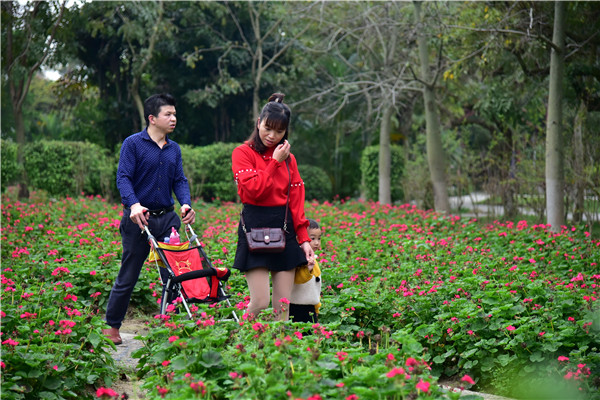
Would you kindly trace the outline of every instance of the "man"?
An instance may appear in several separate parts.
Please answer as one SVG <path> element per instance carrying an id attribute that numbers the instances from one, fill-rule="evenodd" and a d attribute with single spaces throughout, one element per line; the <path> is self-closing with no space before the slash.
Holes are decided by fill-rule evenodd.
<path id="1" fill-rule="evenodd" d="M 120 227 L 123 251 L 121 266 L 119 273 L 110 294 L 106 312 L 106 322 L 110 327 L 102 332 L 117 345 L 122 343 L 119 330 L 125 317 L 132 293 L 150 249 L 147 236 L 143 230 L 146 224 L 154 236 L 160 239 L 170 235 L 172 226 L 178 231 L 182 223 L 192 225 L 195 221 L 195 212 L 192 208 L 188 181 L 183 172 L 181 150 L 178 144 L 168 138 L 168 134 L 172 132 L 176 125 L 175 99 L 170 94 L 155 94 L 144 101 L 144 114 L 147 126 L 143 131 L 132 135 L 124 140 L 121 150 L 117 174 L 117 186 L 122 198 L 124 209 Z M 172 192 L 181 205 L 182 221 L 174 211 L 174 202 Z"/>

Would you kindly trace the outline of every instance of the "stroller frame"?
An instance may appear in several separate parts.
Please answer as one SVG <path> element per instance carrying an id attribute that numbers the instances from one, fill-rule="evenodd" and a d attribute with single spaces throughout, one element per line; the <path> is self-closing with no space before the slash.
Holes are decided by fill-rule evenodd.
<path id="1" fill-rule="evenodd" d="M 165 314 L 170 298 L 177 296 L 181 299 L 189 318 L 193 318 L 187 301 L 193 302 L 191 298 L 186 299 L 183 282 L 195 279 L 211 279 L 216 276 L 217 287 L 216 291 L 217 297 L 209 301 L 200 300 L 194 302 L 211 302 L 225 301 L 228 307 L 232 307 L 228 296 L 223 288 L 222 281 L 226 281 L 230 274 L 229 269 L 224 276 L 219 277 L 217 269 L 212 264 L 192 227 L 188 223 L 184 228 L 189 242 L 188 249 L 180 250 L 168 250 L 160 247 L 159 243 L 146 225 L 144 228 L 152 247 L 164 265 L 164 267 L 159 266 L 158 260 L 154 260 L 164 288 L 164 292 L 161 303 L 160 313 Z M 165 251 L 187 251 L 190 250 L 198 250 L 201 257 L 206 261 L 207 266 L 201 261 L 201 269 L 195 270 L 178 275 L 176 275 L 165 255 Z M 160 272 L 160 268 L 165 268 L 168 274 L 167 282 L 162 282 L 162 276 Z M 234 311 L 232 311 L 233 319 L 239 323 L 239 319 Z M 191 245 L 194 241 L 195 246 Z"/>

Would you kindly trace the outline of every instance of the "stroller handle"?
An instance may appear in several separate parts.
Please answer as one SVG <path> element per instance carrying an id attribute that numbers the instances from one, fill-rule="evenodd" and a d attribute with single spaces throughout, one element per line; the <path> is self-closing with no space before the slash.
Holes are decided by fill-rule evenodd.
<path id="1" fill-rule="evenodd" d="M 201 244 L 196 234 L 190 224 L 186 224 L 185 229 L 189 232 L 191 236 L 187 238 L 190 242 L 195 241 L 196 245 L 200 246 Z M 158 242 L 156 238 L 150 231 L 147 225 L 144 225 L 144 231 L 147 235 L 148 236 L 148 240 L 151 242 L 154 247 L 158 247 Z"/>

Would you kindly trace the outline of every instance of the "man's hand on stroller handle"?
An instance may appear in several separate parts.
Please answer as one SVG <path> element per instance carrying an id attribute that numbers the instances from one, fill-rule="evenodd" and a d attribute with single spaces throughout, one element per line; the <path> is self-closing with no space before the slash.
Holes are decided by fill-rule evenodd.
<path id="1" fill-rule="evenodd" d="M 142 231 L 144 230 L 144 226 L 148 224 L 147 219 L 149 215 L 147 215 L 148 209 L 144 207 L 139 203 L 135 203 L 130 208 L 131 212 L 130 215 L 130 219 L 139 226 Z"/>
<path id="2" fill-rule="evenodd" d="M 181 213 L 182 223 L 186 225 L 189 225 L 194 223 L 196 214 L 194 210 L 188 204 L 184 204 L 181 208 Z"/>
<path id="3" fill-rule="evenodd" d="M 130 214 L 130 218 L 133 222 L 139 226 L 142 231 L 144 231 L 144 226 L 148 225 L 148 219 L 150 216 L 148 208 L 144 207 L 138 202 L 130 207 L 131 212 Z M 188 204 L 184 204 L 181 208 L 181 214 L 182 222 L 187 225 L 194 223 L 196 214 L 194 210 Z"/>

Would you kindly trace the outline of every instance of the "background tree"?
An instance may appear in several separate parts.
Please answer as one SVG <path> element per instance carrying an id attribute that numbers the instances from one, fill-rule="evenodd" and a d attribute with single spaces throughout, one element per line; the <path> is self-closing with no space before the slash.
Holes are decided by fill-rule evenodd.
<path id="1" fill-rule="evenodd" d="M 297 104 L 300 105 L 318 99 L 318 108 L 313 108 L 314 112 L 318 112 L 318 120 L 326 123 L 336 121 L 338 115 L 346 110 L 351 111 L 350 115 L 363 139 L 362 148 L 371 141 L 375 133 L 379 133 L 380 157 L 380 175 L 379 202 L 390 203 L 390 134 L 398 124 L 396 116 L 405 101 L 410 97 L 407 72 L 405 67 L 411 42 L 398 40 L 409 36 L 410 28 L 406 23 L 405 4 L 392 2 L 385 3 L 325 3 L 311 15 L 326 37 L 318 43 L 314 43 L 312 51 L 321 53 L 325 62 L 319 64 L 316 74 L 320 76 L 320 85 L 313 93 Z M 340 141 L 336 140 L 333 155 L 338 152 Z"/>
<path id="2" fill-rule="evenodd" d="M 420 65 L 421 67 L 421 77 L 419 80 L 423 85 L 423 96 L 426 120 L 427 152 L 427 156 L 433 189 L 435 210 L 441 212 L 450 213 L 450 207 L 446 183 L 445 162 L 445 156 L 441 138 L 441 132 L 435 92 L 435 86 L 440 72 L 438 67 L 433 78 L 430 76 L 429 51 L 422 15 L 421 17 L 421 2 L 414 2 L 415 12 L 415 22 L 417 33 L 417 39 Z"/>
<path id="3" fill-rule="evenodd" d="M 546 186 L 547 190 L 546 203 L 548 223 L 554 232 L 559 232 L 564 224 L 564 190 L 562 134 L 562 105 L 565 40 L 565 2 L 555 1 L 554 29 L 551 54 L 549 88 L 548 108 L 546 128 L 547 132 L 546 141 Z"/>
<path id="4" fill-rule="evenodd" d="M 26 141 L 25 124 L 23 118 L 23 105 L 29 92 L 31 82 L 35 74 L 40 72 L 41 66 L 52 57 L 59 47 L 57 36 L 58 29 L 63 23 L 63 17 L 66 2 L 33 2 L 21 3 L 14 1 L 2 2 L 2 69 L 3 77 L 8 83 L 10 97 L 15 124 L 16 140 L 18 147 L 18 162 L 21 166 L 23 162 L 23 151 Z M 28 197 L 28 190 L 26 184 L 26 171 L 23 167 L 23 178 L 20 184 L 20 197 Z"/>
<path id="5" fill-rule="evenodd" d="M 143 102 L 140 92 L 141 80 L 152 76 L 146 71 L 154 54 L 157 40 L 170 40 L 170 23 L 163 22 L 164 10 L 164 2 L 160 0 L 156 2 L 128 2 L 119 7 L 114 8 L 124 23 L 119 30 L 128 46 L 128 57 L 124 59 L 131 74 L 129 86 L 129 92 L 139 114 L 140 124 L 135 130 L 142 130 L 146 124 L 144 115 Z"/>
<path id="6" fill-rule="evenodd" d="M 22 107 L 26 140 L 49 139 L 89 140 L 114 151 L 124 137 L 139 129 L 141 120 L 132 89 L 138 86 L 139 100 L 157 91 L 169 91 L 178 98 L 179 125 L 174 137 L 181 143 L 200 147 L 219 141 L 240 142 L 249 135 L 254 117 L 255 88 L 263 101 L 273 91 L 283 91 L 294 112 L 292 143 L 300 163 L 321 167 L 331 182 L 334 195 L 359 197 L 362 179 L 358 166 L 364 148 L 371 144 L 405 144 L 407 168 L 402 178 L 406 199 L 427 208 L 435 207 L 428 172 L 426 140 L 422 132 L 428 112 L 417 94 L 424 89 L 407 71 L 408 65 L 419 65 L 415 37 L 414 6 L 404 2 L 253 2 L 182 2 L 101 2 L 69 3 L 68 16 L 56 31 L 56 49 L 41 67 L 59 68 L 63 78 L 53 84 L 34 74 Z M 500 203 L 507 217 L 514 217 L 523 205 L 533 208 L 542 221 L 546 215 L 545 136 L 553 13 L 552 2 L 430 2 L 423 6 L 431 58 L 439 45 L 444 50 L 428 71 L 440 75 L 434 85 L 442 147 L 446 155 L 447 190 L 450 196 L 480 191 L 490 194 L 489 205 Z M 598 56 L 600 10 L 591 2 L 566 2 L 563 114 L 564 132 L 574 132 L 573 140 L 563 140 L 565 211 L 575 210 L 577 218 L 591 218 L 600 181 L 600 139 L 593 128 L 599 123 L 600 86 Z M 2 138 L 15 136 L 6 60 L 8 2 L 3 4 L 3 61 Z M 257 82 L 252 66 L 262 40 L 263 72 Z M 152 22 L 156 21 L 162 6 L 162 29 L 152 41 Z M 27 12 L 15 16 L 16 26 L 27 26 Z M 40 4 L 41 9 L 58 9 L 58 1 Z M 42 18 L 47 32 L 51 32 L 48 18 Z"/>

